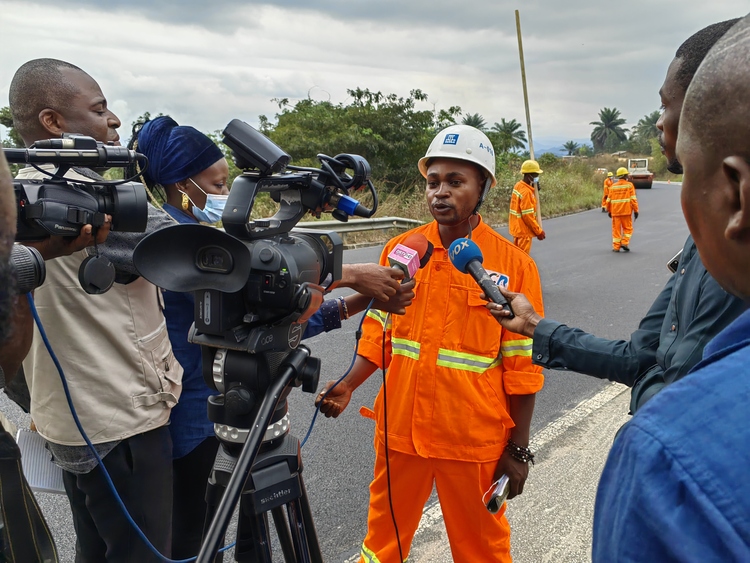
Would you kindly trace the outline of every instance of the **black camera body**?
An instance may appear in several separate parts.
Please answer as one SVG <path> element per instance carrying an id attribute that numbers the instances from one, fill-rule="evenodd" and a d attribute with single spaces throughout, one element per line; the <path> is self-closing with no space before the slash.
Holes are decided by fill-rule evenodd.
<path id="1" fill-rule="evenodd" d="M 58 165 L 57 170 L 44 180 L 15 180 L 14 185 L 17 207 L 17 241 L 28 241 L 41 240 L 51 235 L 77 237 L 83 225 L 90 224 L 95 228 L 104 224 L 105 213 L 112 216 L 112 231 L 144 232 L 146 228 L 148 216 L 146 190 L 141 184 L 130 182 L 113 182 L 98 180 L 88 183 L 71 181 L 63 177 L 71 166 L 94 167 L 108 167 L 125 166 L 144 157 L 126 148 L 106 145 L 90 137 L 66 134 L 63 138 L 39 141 L 27 149 L 3 149 L 7 160 L 12 163 L 49 163 Z"/>

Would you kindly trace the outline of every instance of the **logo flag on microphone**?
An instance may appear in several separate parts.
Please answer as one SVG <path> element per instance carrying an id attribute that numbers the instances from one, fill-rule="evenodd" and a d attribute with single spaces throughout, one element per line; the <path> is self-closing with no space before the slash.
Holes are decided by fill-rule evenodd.
<path id="1" fill-rule="evenodd" d="M 403 270 L 406 279 L 411 279 L 416 273 L 420 265 L 420 259 L 417 251 L 398 243 L 389 254 L 388 259 L 390 266 L 399 268 Z"/>

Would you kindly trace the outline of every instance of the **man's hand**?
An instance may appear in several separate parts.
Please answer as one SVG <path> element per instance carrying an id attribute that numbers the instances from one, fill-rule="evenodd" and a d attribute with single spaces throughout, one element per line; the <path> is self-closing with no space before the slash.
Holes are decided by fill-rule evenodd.
<path id="1" fill-rule="evenodd" d="M 320 407 L 320 412 L 327 417 L 337 418 L 345 409 L 348 405 L 351 399 L 353 390 L 344 379 L 329 392 L 328 391 L 337 383 L 334 381 L 329 381 L 326 385 L 321 393 L 316 397 L 315 405 Z"/>
<path id="2" fill-rule="evenodd" d="M 529 470 L 528 464 L 517 460 L 506 452 L 503 452 L 495 470 L 493 482 L 500 478 L 504 474 L 508 476 L 509 480 L 509 494 L 507 498 L 511 499 L 518 495 L 522 494 L 525 482 L 528 476 Z"/>
<path id="3" fill-rule="evenodd" d="M 342 268 L 342 278 L 338 286 L 348 287 L 362 294 L 381 301 L 387 301 L 392 296 L 396 294 L 404 274 L 401 270 L 372 263 L 365 264 L 345 264 Z"/>
<path id="4" fill-rule="evenodd" d="M 535 329 L 542 317 L 536 312 L 527 297 L 523 294 L 510 292 L 502 287 L 498 286 L 500 291 L 510 304 L 515 316 L 513 319 L 508 318 L 510 312 L 503 309 L 500 305 L 491 302 L 487 302 L 486 306 L 494 317 L 497 319 L 504 328 L 513 332 L 529 337 L 533 337 Z"/>
<path id="5" fill-rule="evenodd" d="M 612 216 L 611 212 L 608 212 L 609 219 L 610 218 L 612 218 Z"/>
<path id="6" fill-rule="evenodd" d="M 50 236 L 43 240 L 25 242 L 24 244 L 35 248 L 40 252 L 44 260 L 48 260 L 72 254 L 94 244 L 103 244 L 108 236 L 112 222 L 111 215 L 106 215 L 104 224 L 97 230 L 96 237 L 94 237 L 92 225 L 84 225 L 77 237 Z"/>
<path id="7" fill-rule="evenodd" d="M 546 236 L 546 234 L 544 230 L 542 230 L 537 236 L 538 240 L 543 241 L 541 240 L 545 240 Z"/>
<path id="8" fill-rule="evenodd" d="M 634 214 L 634 219 L 637 220 L 639 216 L 639 212 L 635 211 Z"/>
<path id="9" fill-rule="evenodd" d="M 602 207 L 601 210 L 602 213 L 606 213 L 607 211 L 605 207 Z"/>
<path id="10" fill-rule="evenodd" d="M 405 314 L 407 306 L 410 306 L 415 296 L 414 289 L 416 281 L 413 279 L 408 282 L 399 285 L 396 294 L 392 296 L 386 301 L 375 300 L 371 307 L 382 311 L 400 315 Z"/>

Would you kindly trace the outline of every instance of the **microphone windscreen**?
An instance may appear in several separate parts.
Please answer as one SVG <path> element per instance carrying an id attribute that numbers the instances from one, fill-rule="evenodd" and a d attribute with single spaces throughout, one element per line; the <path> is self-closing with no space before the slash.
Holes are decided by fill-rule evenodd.
<path id="1" fill-rule="evenodd" d="M 449 247 L 449 257 L 454 266 L 463 273 L 467 273 L 467 267 L 470 261 L 476 259 L 482 264 L 483 258 L 480 248 L 474 241 L 464 238 L 458 238 Z"/>
<path id="2" fill-rule="evenodd" d="M 415 251 L 421 260 L 425 255 L 427 253 L 429 242 L 424 234 L 420 233 L 412 233 L 401 242 L 401 244 Z"/>

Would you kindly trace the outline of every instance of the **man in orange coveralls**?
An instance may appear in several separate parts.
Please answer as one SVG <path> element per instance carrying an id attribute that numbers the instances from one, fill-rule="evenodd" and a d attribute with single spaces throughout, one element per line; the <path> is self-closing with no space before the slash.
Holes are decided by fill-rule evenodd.
<path id="1" fill-rule="evenodd" d="M 514 244 L 526 252 L 530 252 L 533 237 L 544 240 L 546 235 L 538 223 L 536 217 L 536 200 L 534 186 L 538 186 L 539 175 L 543 172 L 536 160 L 528 160 L 522 163 L 521 172 L 523 179 L 514 186 L 510 204 L 509 219 L 509 230 L 514 239 Z"/>
<path id="2" fill-rule="evenodd" d="M 628 169 L 621 167 L 616 171 L 618 181 L 613 184 L 609 188 L 605 204 L 607 212 L 612 219 L 612 234 L 613 252 L 620 252 L 621 248 L 625 253 L 630 251 L 629 245 L 633 230 L 633 218 L 638 219 L 638 204 L 634 185 L 627 181 Z"/>
<path id="3" fill-rule="evenodd" d="M 612 178 L 614 176 L 612 172 L 608 172 L 606 177 L 603 183 L 603 195 L 601 207 L 601 211 L 604 213 L 607 212 L 606 205 L 606 201 L 608 197 L 609 193 L 609 188 L 614 182 Z"/>
<path id="4" fill-rule="evenodd" d="M 502 329 L 486 308 L 479 287 L 470 276 L 459 272 L 451 263 L 446 249 L 458 238 L 470 236 L 483 252 L 484 266 L 498 285 L 532 296 L 535 311 L 543 311 L 540 279 L 534 261 L 483 222 L 478 210 L 488 190 L 495 185 L 495 158 L 491 143 L 483 133 L 472 127 L 456 124 L 438 133 L 418 167 L 427 180 L 426 199 L 435 220 L 392 239 L 381 254 L 381 264 L 387 264 L 390 251 L 412 233 L 422 233 L 434 247 L 430 261 L 416 273 L 415 299 L 404 315 L 388 319 L 378 311 L 370 311 L 365 320 L 356 363 L 348 376 L 336 386 L 330 381 L 317 400 L 326 416 L 338 416 L 347 406 L 353 393 L 377 368 L 388 367 L 387 378 L 369 414 L 376 419 L 374 480 L 371 485 L 367 533 L 359 561 L 369 563 L 393 563 L 406 559 L 426 502 L 436 484 L 454 562 L 510 562 L 510 531 L 503 507 L 494 515 L 483 506 L 483 495 L 503 473 L 510 478 L 510 498 L 522 493 L 532 455 L 527 443 L 536 394 L 543 385 L 542 372 L 531 361 L 531 340 Z M 393 515 L 389 507 L 388 461 Z"/>

